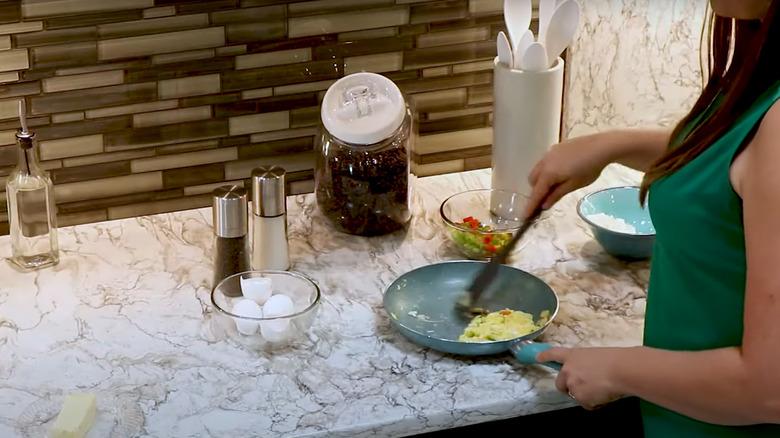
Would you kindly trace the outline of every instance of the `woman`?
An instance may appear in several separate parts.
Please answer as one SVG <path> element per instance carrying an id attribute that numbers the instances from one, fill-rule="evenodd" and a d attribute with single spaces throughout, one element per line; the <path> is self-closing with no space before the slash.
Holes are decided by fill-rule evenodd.
<path id="1" fill-rule="evenodd" d="M 773 63 L 780 52 L 780 0 L 710 0 L 713 11 L 710 80 L 689 115 L 671 132 L 621 131 L 576 138 L 553 147 L 532 172 L 529 179 L 534 188 L 529 212 L 539 205 L 547 209 L 566 193 L 592 183 L 608 163 L 617 162 L 646 172 L 642 187 L 657 231 L 647 301 L 644 346 L 632 348 L 555 348 L 540 354 L 537 360 L 563 363 L 555 384 L 589 410 L 622 397 L 633 396 L 640 398 L 644 428 L 647 437 L 780 436 L 780 260 L 780 90 L 780 67 Z"/>

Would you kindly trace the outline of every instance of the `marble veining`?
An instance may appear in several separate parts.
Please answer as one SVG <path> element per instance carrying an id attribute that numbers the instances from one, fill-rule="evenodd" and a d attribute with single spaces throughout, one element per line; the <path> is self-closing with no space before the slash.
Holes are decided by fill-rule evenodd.
<path id="1" fill-rule="evenodd" d="M 63 261 L 55 268 L 25 274 L 14 271 L 6 262 L 0 268 L 0 437 L 39 436 L 65 393 L 91 390 L 99 395 L 101 410 L 93 436 L 194 437 L 225 436 L 289 437 L 401 436 L 567 407 L 574 403 L 554 389 L 554 373 L 540 367 L 521 367 L 508 356 L 467 359 L 435 353 L 412 344 L 392 329 L 381 305 L 382 289 L 407 270 L 438 261 L 461 258 L 446 241 L 437 208 L 445 197 L 460 190 L 490 186 L 490 171 L 484 170 L 414 180 L 414 216 L 408 231 L 377 238 L 363 238 L 335 233 L 318 212 L 312 194 L 288 198 L 292 269 L 310 275 L 324 291 L 323 306 L 306 339 L 277 350 L 253 350 L 213 330 L 214 317 L 209 299 L 212 246 L 210 208 L 63 228 L 59 231 Z M 611 166 L 594 185 L 563 199 L 529 235 L 529 243 L 513 256 L 512 264 L 542 277 L 558 292 L 561 303 L 559 315 L 543 339 L 561 345 L 636 345 L 641 342 L 648 263 L 622 263 L 603 253 L 573 209 L 583 191 L 637 182 L 635 174 Z M 0 255 L 7 256 L 9 240 L 0 237 Z"/>
<path id="2" fill-rule="evenodd" d="M 564 131 L 566 138 L 617 127 L 642 127 L 673 126 L 690 108 L 700 92 L 702 84 L 700 38 L 708 0 L 581 0 L 582 18 L 567 64 L 567 90 L 564 119 Z"/>

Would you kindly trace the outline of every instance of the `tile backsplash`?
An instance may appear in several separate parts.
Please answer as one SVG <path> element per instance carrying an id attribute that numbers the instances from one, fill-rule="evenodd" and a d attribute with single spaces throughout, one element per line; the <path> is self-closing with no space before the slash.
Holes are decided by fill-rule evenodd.
<path id="1" fill-rule="evenodd" d="M 322 0 L 299 2 L 269 0 L 0 0 L 0 188 L 17 159 L 14 143 L 19 99 L 25 99 L 30 113 L 29 122 L 40 139 L 40 156 L 54 181 L 61 226 L 210 205 L 209 191 L 222 183 L 244 181 L 257 165 L 280 164 L 289 170 L 289 193 L 311 192 L 314 161 L 313 146 L 319 118 L 318 105 L 327 87 L 343 75 L 363 70 L 386 74 L 410 97 L 418 118 L 413 170 L 419 176 L 490 166 L 492 71 L 496 34 L 503 29 L 502 0 Z M 0 191 L 0 233 L 7 233 L 5 194 Z"/>

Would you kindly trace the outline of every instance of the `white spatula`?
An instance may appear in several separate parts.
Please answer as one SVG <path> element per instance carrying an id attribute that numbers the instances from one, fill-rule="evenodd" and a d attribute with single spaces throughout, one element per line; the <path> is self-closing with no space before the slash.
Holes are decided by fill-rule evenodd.
<path id="1" fill-rule="evenodd" d="M 580 7 L 576 0 L 566 0 L 555 9 L 544 37 L 547 59 L 550 64 L 554 63 L 555 61 L 566 48 L 571 43 L 578 26 L 580 18 Z"/>
<path id="2" fill-rule="evenodd" d="M 517 47 L 520 39 L 524 32 L 529 28 L 532 16 L 532 9 L 531 0 L 504 0 L 504 17 L 508 32 L 511 45 L 513 49 Z"/>
<path id="3" fill-rule="evenodd" d="M 522 69 L 531 72 L 537 72 L 546 70 L 548 68 L 547 55 L 545 48 L 540 42 L 534 42 L 529 45 L 524 54 L 521 63 Z"/>

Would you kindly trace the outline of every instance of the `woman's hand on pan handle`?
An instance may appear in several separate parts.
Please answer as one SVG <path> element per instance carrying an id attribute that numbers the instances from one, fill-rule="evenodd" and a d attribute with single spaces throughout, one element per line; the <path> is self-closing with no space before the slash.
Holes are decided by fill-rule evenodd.
<path id="1" fill-rule="evenodd" d="M 527 218 L 539 206 L 546 210 L 551 207 L 566 194 L 593 183 L 608 164 L 615 162 L 643 171 L 649 168 L 664 152 L 668 143 L 670 131 L 666 130 L 653 131 L 647 130 L 621 130 L 572 138 L 553 146 L 535 166 L 529 176 L 532 192 L 525 213 Z"/>

